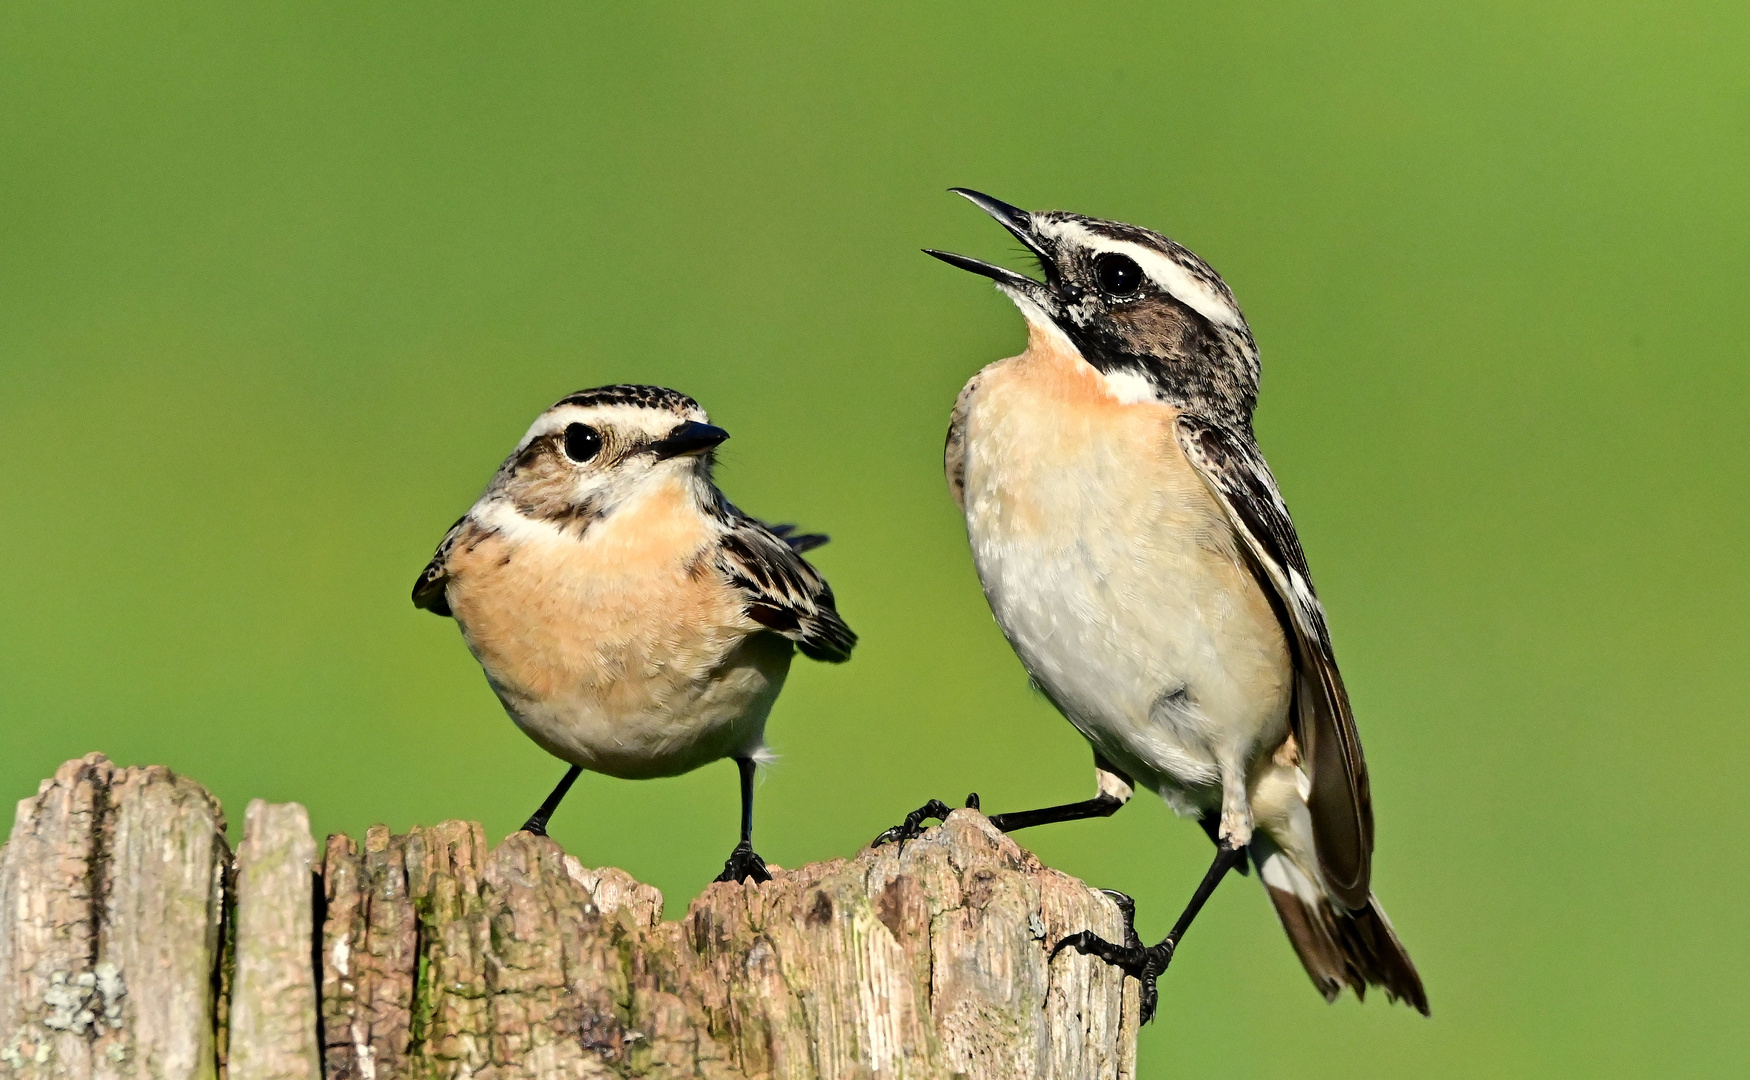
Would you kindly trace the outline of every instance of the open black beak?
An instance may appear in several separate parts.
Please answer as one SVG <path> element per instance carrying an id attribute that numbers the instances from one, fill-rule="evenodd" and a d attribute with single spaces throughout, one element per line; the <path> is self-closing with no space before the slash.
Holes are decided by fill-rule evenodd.
<path id="1" fill-rule="evenodd" d="M 1031 216 L 1027 211 L 971 189 L 951 188 L 951 192 L 963 196 L 994 218 L 1019 240 L 1048 268 L 1051 264 L 1051 256 L 1032 231 Z M 959 268 L 991 278 L 1000 284 L 1031 289 L 1040 288 L 1040 283 L 1017 272 L 966 256 L 934 249 L 924 249 L 925 253 Z"/>
<path id="2" fill-rule="evenodd" d="M 713 449 L 729 438 L 728 432 L 713 425 L 695 422 L 688 422 L 679 426 L 662 439 L 651 444 L 650 448 L 660 460 L 686 455 L 698 454 Z"/>

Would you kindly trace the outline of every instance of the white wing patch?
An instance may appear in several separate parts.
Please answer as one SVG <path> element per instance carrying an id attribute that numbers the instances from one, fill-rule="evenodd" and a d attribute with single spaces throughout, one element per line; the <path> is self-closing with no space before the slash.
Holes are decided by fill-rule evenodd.
<path id="1" fill-rule="evenodd" d="M 1217 497 L 1287 610 L 1288 626 L 1296 643 L 1296 707 L 1291 717 L 1296 738 L 1304 752 L 1311 785 L 1307 800 L 1320 870 L 1333 897 L 1353 912 L 1368 906 L 1374 831 L 1367 771 L 1349 700 L 1337 668 L 1323 610 L 1314 594 L 1305 558 L 1284 501 L 1248 430 L 1226 428 L 1204 417 L 1184 413 L 1176 420 L 1180 447 Z"/>

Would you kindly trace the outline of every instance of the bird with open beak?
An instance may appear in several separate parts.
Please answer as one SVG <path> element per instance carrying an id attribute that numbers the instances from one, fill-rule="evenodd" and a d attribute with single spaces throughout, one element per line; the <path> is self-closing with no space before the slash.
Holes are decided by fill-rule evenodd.
<path id="1" fill-rule="evenodd" d="M 1429 1007 L 1418 973 L 1371 890 L 1374 827 L 1366 763 L 1323 613 L 1292 520 L 1251 431 L 1261 369 L 1253 337 L 1227 285 L 1205 261 L 1162 235 L 1136 226 L 1057 211 L 1029 212 L 977 192 L 955 189 L 1002 224 L 1038 261 L 1043 281 L 964 255 L 930 250 L 940 260 L 990 279 L 1021 310 L 1029 335 L 1024 353 L 986 366 L 965 385 L 952 411 L 944 459 L 950 491 L 962 510 L 978 576 L 997 620 L 1036 685 L 1093 746 L 1098 794 L 1087 801 L 991 817 L 1004 831 L 1114 813 L 1141 784 L 1202 825 L 1216 845 L 1215 859 L 1170 933 L 1160 943 L 1112 942 L 1083 931 L 1058 943 L 1121 966 L 1141 980 L 1145 1018 L 1154 1012 L 1156 983 L 1200 909 L 1229 870 L 1255 865 L 1299 958 L 1326 999 L 1375 984 L 1426 1014 Z M 934 800 L 880 839 L 904 839 L 949 808 Z M 1116 893 L 1129 920 L 1134 905 Z"/>

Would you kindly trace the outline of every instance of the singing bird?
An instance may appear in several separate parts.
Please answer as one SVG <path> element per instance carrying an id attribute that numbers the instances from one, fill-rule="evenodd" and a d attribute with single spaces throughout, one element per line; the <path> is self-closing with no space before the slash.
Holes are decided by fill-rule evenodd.
<path id="1" fill-rule="evenodd" d="M 1261 369 L 1254 339 L 1228 287 L 1208 263 L 1150 229 L 1058 211 L 1029 212 L 974 191 L 953 189 L 999 221 L 1038 261 L 1044 282 L 961 254 L 926 253 L 992 280 L 1021 310 L 1029 335 L 1024 353 L 986 366 L 965 385 L 952 411 L 945 456 L 948 485 L 962 511 L 979 579 L 998 622 L 1036 685 L 1093 746 L 1099 794 L 1088 801 L 991 817 L 1004 831 L 1114 813 L 1139 785 L 1155 791 L 1179 814 L 1198 819 L 1217 845 L 1216 857 L 1176 925 L 1161 943 L 1144 947 L 1131 927 L 1123 943 L 1081 932 L 1058 943 L 1123 967 L 1142 981 L 1145 1019 L 1156 1005 L 1156 982 L 1199 910 L 1230 868 L 1245 873 L 1248 854 L 1307 973 L 1327 1000 L 1374 985 L 1428 1013 L 1419 975 L 1370 887 L 1374 829 L 1366 764 L 1323 613 L 1291 518 L 1251 431 Z M 879 840 L 904 839 L 949 808 L 934 799 Z M 1135 912 L 1129 898 L 1115 892 L 1128 922 Z"/>
<path id="2" fill-rule="evenodd" d="M 627 779 L 675 776 L 728 757 L 740 772 L 740 838 L 717 881 L 770 880 L 751 843 L 755 764 L 765 759 L 764 727 L 796 651 L 832 664 L 848 660 L 857 637 L 838 614 L 831 588 L 802 555 L 828 539 L 762 523 L 732 506 L 713 483 L 714 449 L 728 437 L 690 397 L 658 386 L 616 385 L 571 393 L 540 415 L 496 473 L 483 495 L 447 533 L 413 588 L 414 605 L 455 620 L 505 710 L 524 733 L 571 768 L 523 829 L 542 836 L 553 812 L 583 769 Z"/>

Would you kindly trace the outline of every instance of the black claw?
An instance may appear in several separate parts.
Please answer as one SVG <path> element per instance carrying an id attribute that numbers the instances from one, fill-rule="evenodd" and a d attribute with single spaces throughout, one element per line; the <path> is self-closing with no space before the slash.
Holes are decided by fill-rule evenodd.
<path id="1" fill-rule="evenodd" d="M 1140 984 L 1141 1023 L 1148 1023 L 1154 1018 L 1158 1001 L 1157 979 L 1167 970 L 1173 956 L 1174 944 L 1170 939 L 1153 946 L 1141 946 L 1132 927 L 1127 933 L 1128 942 L 1122 945 L 1108 941 L 1089 931 L 1078 932 L 1061 939 L 1050 953 L 1053 960 L 1064 948 L 1072 948 L 1084 955 L 1094 956 L 1136 978 Z"/>
<path id="2" fill-rule="evenodd" d="M 1128 895 L 1112 890 L 1103 890 L 1119 907 L 1125 926 L 1125 944 L 1116 944 L 1087 931 L 1064 937 L 1052 950 L 1052 957 L 1066 947 L 1097 957 L 1138 979 L 1141 985 L 1141 1021 L 1146 1023 L 1152 1020 L 1158 1003 L 1157 980 L 1167 969 L 1181 940 L 1194 919 L 1225 875 L 1246 857 L 1245 849 L 1229 847 L 1224 841 L 1218 844 L 1216 856 L 1186 908 L 1166 938 L 1154 946 L 1142 946 L 1134 925 L 1135 903 Z"/>
<path id="3" fill-rule="evenodd" d="M 758 883 L 771 881 L 771 875 L 761 857 L 754 852 L 750 843 L 743 842 L 734 849 L 725 864 L 724 870 L 714 880 L 718 882 L 740 882 L 749 878 Z"/>
<path id="4" fill-rule="evenodd" d="M 1135 900 L 1119 890 L 1102 889 L 1115 903 L 1123 916 L 1126 938 L 1122 945 L 1108 941 L 1089 931 L 1078 932 L 1061 939 L 1050 953 L 1053 960 L 1064 948 L 1072 948 L 1084 955 L 1096 956 L 1107 963 L 1120 968 L 1140 982 L 1141 1022 L 1148 1023 L 1154 1017 L 1158 1000 L 1157 979 L 1170 965 L 1176 943 L 1170 938 L 1153 947 L 1144 946 L 1135 928 Z"/>
<path id="5" fill-rule="evenodd" d="M 876 837 L 871 846 L 878 846 L 889 843 L 898 842 L 902 843 L 920 837 L 925 831 L 921 823 L 926 819 L 945 821 L 952 809 L 939 799 L 933 799 L 921 807 L 907 815 L 902 824 L 888 829 Z"/>
<path id="6" fill-rule="evenodd" d="M 1135 900 L 1127 894 L 1117 890 L 1101 889 L 1100 891 L 1112 898 L 1124 919 L 1126 937 L 1125 946 L 1140 948 L 1142 943 L 1135 927 Z"/>
<path id="7" fill-rule="evenodd" d="M 965 808 L 971 809 L 977 811 L 981 811 L 981 804 L 979 796 L 976 792 L 968 793 L 965 803 Z"/>
<path id="8" fill-rule="evenodd" d="M 547 826 L 548 818 L 542 815 L 537 814 L 526 821 L 520 831 L 543 837 L 548 836 Z"/>

